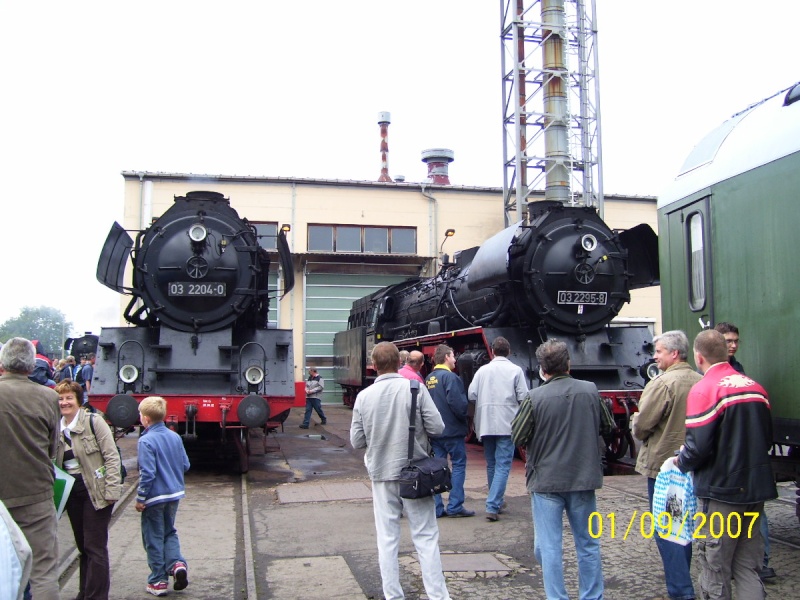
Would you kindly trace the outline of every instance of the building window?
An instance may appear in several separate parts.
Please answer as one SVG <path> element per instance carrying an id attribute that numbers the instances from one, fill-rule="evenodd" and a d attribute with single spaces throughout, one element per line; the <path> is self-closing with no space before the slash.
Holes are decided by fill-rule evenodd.
<path id="1" fill-rule="evenodd" d="M 378 227 L 366 227 L 364 230 L 364 252 L 377 253 L 385 254 L 389 252 L 388 237 L 388 228 Z"/>
<path id="2" fill-rule="evenodd" d="M 276 237 L 277 238 L 278 227 L 277 223 L 265 223 L 252 223 L 255 227 L 259 245 L 263 248 L 269 250 L 275 250 L 277 247 Z"/>
<path id="3" fill-rule="evenodd" d="M 391 238 L 390 242 L 393 253 L 399 253 L 416 254 L 416 230 L 411 228 L 391 228 Z"/>
<path id="4" fill-rule="evenodd" d="M 369 253 L 382 254 L 416 254 L 416 229 L 404 227 L 384 227 L 341 225 L 334 226 L 328 225 L 308 225 L 308 251 L 313 252 Z"/>
<path id="5" fill-rule="evenodd" d="M 361 228 L 356 226 L 338 226 L 336 229 L 336 251 L 341 252 L 361 252 Z"/>
<path id="6" fill-rule="evenodd" d="M 313 251 L 330 252 L 334 251 L 334 226 L 329 226 L 309 225 L 308 232 L 308 250 Z"/>
<path id="7" fill-rule="evenodd" d="M 691 310 L 701 310 L 705 305 L 706 296 L 705 283 L 704 242 L 702 213 L 695 213 L 690 215 L 687 221 L 688 232 L 689 274 L 689 297 Z"/>

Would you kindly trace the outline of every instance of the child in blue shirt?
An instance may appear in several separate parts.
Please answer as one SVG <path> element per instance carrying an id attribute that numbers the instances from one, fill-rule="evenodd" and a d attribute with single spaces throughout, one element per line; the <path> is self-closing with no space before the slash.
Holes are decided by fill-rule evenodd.
<path id="1" fill-rule="evenodd" d="M 169 576 L 174 576 L 174 590 L 182 590 L 188 586 L 188 568 L 185 560 L 181 555 L 179 539 L 174 524 L 180 498 L 185 497 L 184 474 L 189 469 L 190 464 L 180 436 L 166 427 L 163 421 L 166 414 L 166 401 L 160 397 L 153 396 L 144 399 L 139 405 L 140 422 L 146 427 L 138 441 L 139 481 L 135 508 L 142 514 L 141 521 L 143 541 L 151 573 L 145 591 L 156 596 L 167 595 Z"/>

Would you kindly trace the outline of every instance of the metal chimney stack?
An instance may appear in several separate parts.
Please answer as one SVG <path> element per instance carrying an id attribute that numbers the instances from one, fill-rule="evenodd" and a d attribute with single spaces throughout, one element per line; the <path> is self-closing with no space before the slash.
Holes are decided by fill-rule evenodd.
<path id="1" fill-rule="evenodd" d="M 426 181 L 429 183 L 444 185 L 450 185 L 449 174 L 449 163 L 454 161 L 454 154 L 453 150 L 441 148 L 435 148 L 422 151 L 422 162 L 426 163 L 428 167 L 428 177 Z"/>
<path id="2" fill-rule="evenodd" d="M 389 174 L 388 165 L 388 155 L 389 151 L 388 146 L 388 127 L 390 123 L 390 112 L 379 112 L 379 119 L 378 123 L 380 127 L 381 143 L 380 147 L 381 155 L 381 173 L 378 182 L 391 182 L 393 181 Z"/>

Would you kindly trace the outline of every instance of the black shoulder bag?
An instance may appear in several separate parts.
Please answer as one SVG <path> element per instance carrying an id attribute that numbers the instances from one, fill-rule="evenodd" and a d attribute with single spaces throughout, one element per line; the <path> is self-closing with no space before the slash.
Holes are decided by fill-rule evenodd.
<path id="1" fill-rule="evenodd" d="M 430 456 L 413 461 L 417 396 L 419 389 L 419 382 L 415 380 L 410 381 L 412 398 L 409 422 L 408 464 L 401 471 L 399 479 L 400 487 L 400 497 L 408 499 L 417 499 L 440 494 L 452 488 L 451 477 L 451 471 L 447 459 Z"/>

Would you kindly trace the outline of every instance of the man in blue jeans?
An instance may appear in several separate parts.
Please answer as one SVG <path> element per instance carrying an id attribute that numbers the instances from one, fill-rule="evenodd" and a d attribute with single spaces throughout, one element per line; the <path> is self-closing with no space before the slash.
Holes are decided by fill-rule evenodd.
<path id="1" fill-rule="evenodd" d="M 486 519 L 495 523 L 503 508 L 505 490 L 514 455 L 514 446 L 511 439 L 511 423 L 521 402 L 528 392 L 528 386 L 522 369 L 507 358 L 510 353 L 510 344 L 505 337 L 500 336 L 492 342 L 492 353 L 494 357 L 489 363 L 479 368 L 469 386 L 468 399 L 475 404 L 474 423 L 478 439 L 482 442 L 487 465 L 487 477 L 489 492 L 486 502 Z"/>
<path id="2" fill-rule="evenodd" d="M 467 418 L 467 410 L 468 402 L 463 383 L 458 375 L 452 372 L 456 364 L 453 349 L 443 344 L 435 348 L 434 357 L 435 367 L 426 380 L 426 386 L 444 422 L 444 432 L 439 436 L 431 438 L 431 444 L 435 457 L 450 458 L 452 472 L 451 477 L 452 487 L 446 512 L 440 495 L 435 495 L 436 514 L 437 518 L 445 516 L 454 517 L 472 517 L 476 513 L 463 507 L 465 497 L 464 486 L 466 471 L 466 456 L 465 437 L 468 431 Z"/>
<path id="3" fill-rule="evenodd" d="M 603 600 L 604 587 L 599 539 L 591 538 L 588 528 L 589 517 L 596 509 L 595 490 L 602 487 L 603 478 L 600 436 L 601 428 L 601 399 L 594 383 L 574 379 L 569 375 L 570 363 L 567 345 L 562 341 L 548 340 L 539 346 L 536 353 L 544 383 L 528 393 L 519 411 L 521 423 L 515 424 L 512 438 L 515 444 L 525 443 L 527 447 L 526 479 L 528 490 L 531 494 L 534 529 L 534 554 L 542 569 L 546 598 L 568 598 L 564 580 L 563 563 L 563 514 L 566 510 L 576 548 L 579 576 L 579 599 L 584 600 Z"/>

